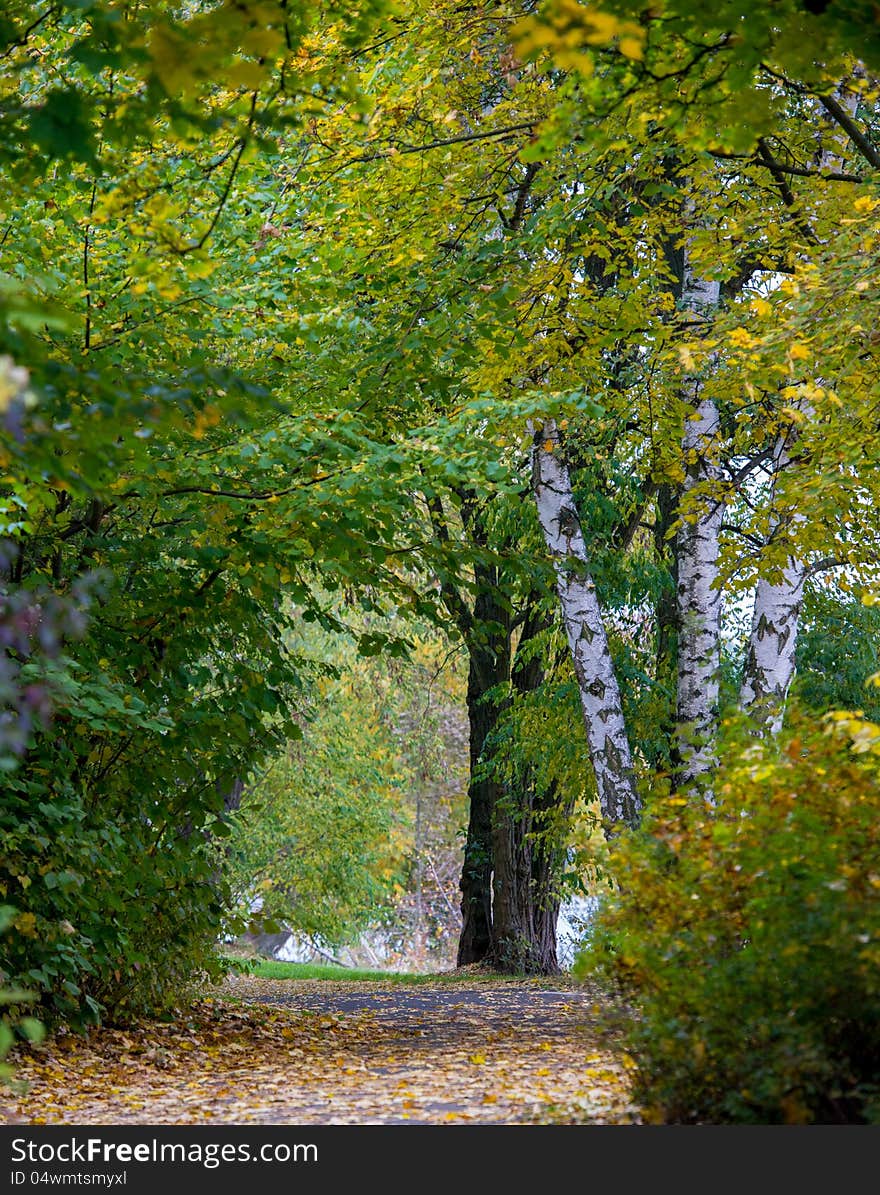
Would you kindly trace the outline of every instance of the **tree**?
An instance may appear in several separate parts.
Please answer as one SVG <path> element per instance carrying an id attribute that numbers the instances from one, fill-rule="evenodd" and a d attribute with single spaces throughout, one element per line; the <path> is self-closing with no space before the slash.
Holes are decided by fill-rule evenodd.
<path id="1" fill-rule="evenodd" d="M 137 4 L 127 25 L 110 5 L 26 7 L 2 28 L 9 61 L 0 142 L 15 190 L 15 213 L 0 243 L 6 381 L 3 390 L 7 605 L 26 619 L 37 592 L 46 613 L 91 604 L 89 627 L 60 637 L 55 665 L 19 636 L 6 675 L 19 733 L 4 812 L 9 833 L 5 896 L 20 909 L 15 960 L 67 1013 L 134 999 L 144 961 L 159 969 L 159 928 L 185 952 L 216 925 L 226 895 L 216 843 L 228 830 L 230 793 L 294 734 L 300 712 L 284 697 L 302 665 L 284 646 L 301 620 L 345 635 L 365 611 L 374 622 L 342 642 L 361 654 L 400 650 L 403 619 L 451 622 L 468 651 L 472 773 L 461 958 L 553 970 L 552 921 L 563 878 L 568 811 L 586 787 L 609 822 L 633 824 L 659 773 L 696 792 L 717 759 L 725 612 L 751 592 L 755 610 L 740 694 L 759 728 L 777 726 L 791 679 L 802 589 L 829 571 L 842 589 L 876 586 L 875 381 L 874 290 L 863 264 L 876 239 L 874 82 L 840 55 L 847 36 L 840 13 L 821 18 L 835 39 L 820 67 L 789 40 L 800 19 L 784 5 L 731 37 L 732 9 L 706 30 L 685 4 L 640 22 L 565 3 L 536 16 L 527 5 L 299 9 L 257 0 L 217 7 Z M 518 715 L 562 688 L 584 715 L 580 744 L 593 776 L 570 784 L 547 772 Z M 554 578 L 571 660 L 543 656 Z M 145 915 L 117 925 L 99 912 L 124 898 Z M 43 804 L 57 831 L 48 845 L 34 810 Z"/>
<path id="2" fill-rule="evenodd" d="M 181 18 L 165 5 L 143 5 L 132 26 L 116 27 L 112 10 L 51 9 L 5 31 L 19 103 L 4 128 L 8 148 L 34 147 L 16 158 L 16 212 L 1 249 L 12 284 L 5 293 L 5 342 L 17 376 L 27 367 L 30 389 L 9 403 L 5 452 L 10 607 L 26 613 L 28 593 L 41 596 L 44 646 L 59 611 L 79 602 L 102 580 L 100 600 L 76 644 L 64 626 L 64 654 L 50 672 L 54 720 L 15 729 L 27 742 L 4 788 L 4 890 L 20 911 L 5 944 L 4 972 L 42 990 L 57 1015 L 88 1021 L 107 1009 L 117 1016 L 173 998 L 176 985 L 199 968 L 217 969 L 211 946 L 228 895 L 214 843 L 227 832 L 240 779 L 295 728 L 295 711 L 280 703 L 294 663 L 282 645 L 289 607 L 276 601 L 280 587 L 300 603 L 303 616 L 338 627 L 320 587 L 348 585 L 376 607 L 372 584 L 413 595 L 405 579 L 383 563 L 405 520 L 395 520 L 394 458 L 349 411 L 350 429 L 329 431 L 333 416 L 268 397 L 281 371 L 255 376 L 266 343 L 253 334 L 233 349 L 233 338 L 257 308 L 252 296 L 216 294 L 255 222 L 236 188 L 248 184 L 246 154 L 267 132 L 276 70 L 296 61 L 307 26 L 281 5 L 232 7 L 221 29 L 216 12 L 195 8 Z M 371 483 L 368 507 L 354 499 L 371 444 L 380 452 L 390 507 Z M 15 640 L 26 698 L 36 700 L 40 659 Z M 299 120 L 297 87 L 319 86 L 287 70 L 290 103 L 278 121 Z M 45 96 L 49 78 L 63 79 L 63 88 L 34 103 L 34 78 Z M 73 159 L 65 171 L 51 169 L 63 155 Z"/>
<path id="3" fill-rule="evenodd" d="M 666 501 L 658 521 L 680 529 L 676 571 L 684 599 L 674 619 L 664 614 L 665 654 L 674 622 L 680 663 L 700 709 L 679 702 L 678 738 L 687 726 L 700 744 L 700 771 L 710 763 L 717 705 L 703 682 L 718 672 L 718 583 L 734 556 L 720 538 L 720 515 L 765 456 L 756 426 L 738 425 L 732 381 L 709 321 L 699 344 L 689 341 L 687 327 L 691 295 L 704 287 L 698 272 L 716 255 L 710 274 L 723 274 L 726 306 L 739 318 L 745 286 L 755 273 L 739 248 L 718 262 L 714 219 L 731 220 L 730 187 L 751 212 L 759 183 L 740 163 L 718 170 L 729 151 L 688 153 L 671 168 L 669 145 L 657 144 L 632 112 L 598 127 L 571 98 L 582 77 L 551 91 L 558 126 L 541 141 L 534 136 L 551 107 L 537 77 L 508 59 L 506 74 L 492 83 L 464 67 L 449 81 L 413 88 L 423 67 L 403 34 L 391 54 L 383 50 L 363 69 L 391 87 L 372 123 L 370 153 L 357 154 L 343 113 L 330 116 L 315 137 L 329 152 L 331 178 L 343 172 L 353 180 L 345 211 L 355 241 L 373 246 L 357 267 L 353 309 L 364 312 L 377 334 L 349 375 L 381 375 L 387 394 L 395 385 L 415 396 L 415 409 L 429 414 L 439 395 L 466 398 L 457 426 L 474 428 L 481 418 L 492 420 L 495 436 L 512 448 L 529 414 L 557 413 L 570 412 L 584 428 L 583 380 L 600 392 L 613 423 L 637 397 L 638 419 L 619 442 L 620 455 L 640 472 L 641 503 Z M 506 10 L 484 27 L 477 54 L 494 63 L 504 61 L 513 10 Z M 681 215 L 709 179 L 710 207 L 683 254 Z M 619 95 L 630 66 L 607 56 L 594 84 L 599 97 Z M 706 407 L 711 419 L 702 430 L 686 414 L 692 394 L 709 373 L 719 393 Z M 474 879 L 484 911 L 489 861 L 483 846 L 488 820 L 474 828 Z M 455 46 L 474 29 L 445 13 L 444 35 Z M 431 261 L 430 286 L 424 266 L 408 291 L 400 265 Z M 787 249 L 758 241 L 754 253 L 777 265 Z M 429 45 L 437 16 L 407 26 Z M 571 153 L 564 140 L 570 130 L 589 145 L 589 155 Z M 600 172 L 624 148 L 625 166 L 608 181 Z M 543 382 L 521 402 L 512 399 L 526 376 Z M 454 95 L 453 120 L 462 131 L 446 136 L 442 127 Z M 707 463 L 682 461 L 682 437 L 686 458 L 702 445 Z M 721 299 L 721 279 L 709 277 L 704 288 Z M 507 672 L 505 651 L 492 650 L 492 662 Z M 684 494 L 676 511 L 668 495 L 683 484 Z M 701 580 L 700 594 L 691 591 L 689 572 Z M 637 344 L 625 344 L 628 330 L 637 331 Z M 653 397 L 642 379 L 662 388 Z M 701 564 L 696 548 L 712 549 Z M 494 403 L 472 396 L 494 394 Z M 497 195 L 506 190 L 509 208 Z"/>

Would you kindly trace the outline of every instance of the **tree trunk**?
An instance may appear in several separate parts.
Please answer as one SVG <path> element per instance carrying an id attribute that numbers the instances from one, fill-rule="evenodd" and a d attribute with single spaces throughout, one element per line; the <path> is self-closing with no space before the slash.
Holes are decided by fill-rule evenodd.
<path id="1" fill-rule="evenodd" d="M 493 965 L 501 971 L 556 975 L 559 971 L 556 934 L 560 900 L 559 893 L 565 859 L 564 829 L 572 810 L 567 806 L 560 808 L 560 796 L 555 785 L 540 785 L 531 764 L 516 769 L 515 779 L 497 805 L 493 822 Z M 511 678 L 513 691 L 522 697 L 537 690 L 546 678 L 541 656 L 524 650 L 538 634 L 547 629 L 551 620 L 533 604 L 523 625 Z"/>
<path id="2" fill-rule="evenodd" d="M 461 893 L 462 928 L 458 946 L 457 965 L 462 966 L 483 961 L 489 956 L 492 945 L 492 819 L 500 794 L 500 787 L 494 777 L 481 774 L 481 763 L 487 741 L 497 722 L 498 711 L 484 696 L 493 685 L 487 682 L 496 662 L 487 656 L 477 659 L 472 652 L 469 670 L 467 700 L 470 734 L 469 817 L 460 887 Z"/>
<path id="3" fill-rule="evenodd" d="M 542 531 L 555 568 L 561 610 L 576 675 L 602 815 L 611 823 L 638 824 L 641 803 L 636 789 L 621 700 L 596 591 L 590 572 L 582 529 L 555 421 L 544 421 L 534 430 L 532 456 L 532 484 Z"/>
<path id="4" fill-rule="evenodd" d="M 669 568 L 669 584 L 664 586 L 658 597 L 655 608 L 656 637 L 654 679 L 661 693 L 668 695 L 668 704 L 664 702 L 664 712 L 661 717 L 662 741 L 667 747 L 656 751 L 653 759 L 648 759 L 652 766 L 663 771 L 678 770 L 681 762 L 677 750 L 675 718 L 675 702 L 678 650 L 678 566 L 674 543 L 670 542 L 670 534 L 679 514 L 677 488 L 667 483 L 658 486 L 653 536 L 656 559 Z"/>
<path id="5" fill-rule="evenodd" d="M 740 697 L 740 708 L 751 714 L 761 728 L 775 735 L 781 729 L 787 695 L 794 675 L 800 611 L 803 599 L 806 565 L 802 560 L 789 556 L 777 580 L 760 577 L 756 586 L 751 631 L 747 647 Z M 770 500 L 774 510 L 770 530 L 771 537 L 781 524 L 776 508 L 778 475 L 791 464 L 790 452 L 797 438 L 795 429 L 790 429 L 789 433 L 780 437 L 775 454 L 774 480 Z"/>
<path id="6" fill-rule="evenodd" d="M 460 887 L 461 891 L 462 928 L 456 964 L 462 966 L 486 960 L 492 951 L 492 885 L 493 863 L 492 824 L 502 791 L 498 780 L 485 765 L 485 758 L 501 711 L 496 701 L 486 695 L 496 686 L 506 684 L 510 675 L 510 655 L 509 616 L 497 602 L 497 578 L 493 571 L 477 567 L 476 574 L 478 589 L 474 604 L 472 629 L 469 635 L 469 669 L 467 699 L 470 737 L 469 819 Z"/>
<path id="7" fill-rule="evenodd" d="M 676 540 L 678 637 L 676 726 L 677 749 L 681 762 L 677 782 L 685 787 L 714 767 L 720 660 L 720 627 L 721 593 L 717 585 L 720 529 L 723 512 L 720 470 L 713 460 L 719 429 L 719 416 L 714 400 L 704 393 L 703 380 L 695 374 L 686 379 L 681 392 L 685 408 L 682 447 L 685 476 L 681 494 L 680 525 Z M 686 247 L 682 256 L 681 301 L 683 308 L 700 319 L 718 305 L 720 285 L 694 276 Z"/>
<path id="8" fill-rule="evenodd" d="M 658 486 L 654 532 L 654 548 L 658 561 L 669 566 L 671 586 L 663 589 L 658 598 L 655 612 L 656 620 L 655 672 L 657 679 L 674 676 L 676 671 L 678 626 L 677 590 L 678 580 L 678 565 L 676 556 L 667 539 L 676 520 L 677 512 L 677 496 L 674 487 L 668 484 Z"/>
<path id="9" fill-rule="evenodd" d="M 542 794 L 538 789 L 529 769 L 524 769 L 514 792 L 507 794 L 497 807 L 493 825 L 493 919 L 492 964 L 499 970 L 512 973 L 555 974 L 559 973 L 556 931 L 560 902 L 558 892 L 558 869 L 553 849 L 543 842 L 547 828 L 542 814 L 552 813 L 556 798 L 554 789 Z"/>
<path id="10" fill-rule="evenodd" d="M 807 568 L 805 561 L 791 554 L 774 582 L 762 576 L 756 584 L 751 631 L 747 647 L 740 693 L 740 708 L 749 713 L 764 731 L 774 735 L 781 731 L 788 692 L 795 673 L 797 641 Z M 771 516 L 768 541 L 777 533 L 782 521 L 778 511 L 778 480 L 783 471 L 792 466 L 792 454 L 798 439 L 797 428 L 793 426 L 779 437 L 774 456 L 774 477 L 770 496 Z M 842 85 L 834 97 L 842 112 L 850 118 L 855 117 L 860 95 Z M 818 167 L 823 170 L 832 170 L 840 166 L 840 143 L 824 147 L 819 156 Z M 813 414 L 809 403 L 802 402 L 797 405 L 807 415 Z M 804 523 L 804 516 L 794 515 L 793 523 Z"/>

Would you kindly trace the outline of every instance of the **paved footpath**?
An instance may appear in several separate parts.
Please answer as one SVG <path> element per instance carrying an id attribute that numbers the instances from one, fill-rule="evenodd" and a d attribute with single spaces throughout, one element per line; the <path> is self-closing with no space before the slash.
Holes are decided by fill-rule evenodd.
<path id="1" fill-rule="evenodd" d="M 259 980 L 242 976 L 229 981 L 220 994 L 171 1024 L 100 1030 L 87 1041 L 69 1036 L 33 1051 L 19 1062 L 18 1076 L 29 1085 L 26 1093 L 8 1103 L 6 1120 L 20 1123 L 291 1124 L 639 1123 L 637 1110 L 630 1104 L 628 1059 L 597 1031 L 597 993 L 581 987 L 550 988 L 533 984 L 490 983 L 417 986 Z"/>

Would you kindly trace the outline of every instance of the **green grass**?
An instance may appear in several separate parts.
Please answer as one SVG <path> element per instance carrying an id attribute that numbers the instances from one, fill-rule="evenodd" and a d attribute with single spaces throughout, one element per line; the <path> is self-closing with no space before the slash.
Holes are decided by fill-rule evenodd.
<path id="1" fill-rule="evenodd" d="M 300 980 L 335 980 L 370 982 L 380 982 L 384 984 L 419 984 L 445 982 L 453 976 L 440 974 L 412 973 L 372 970 L 332 965 L 304 964 L 267 960 L 258 962 L 251 973 L 262 978 Z"/>
<path id="2" fill-rule="evenodd" d="M 434 985 L 478 982 L 482 979 L 494 982 L 520 982 L 529 978 L 537 985 L 552 986 L 567 985 L 568 978 L 556 977 L 552 979 L 521 976 L 500 975 L 491 972 L 479 973 L 467 972 L 414 973 L 373 970 L 326 965 L 292 963 L 269 960 L 261 960 L 249 966 L 246 972 L 259 978 L 289 980 L 321 980 L 380 983 L 384 985 Z"/>

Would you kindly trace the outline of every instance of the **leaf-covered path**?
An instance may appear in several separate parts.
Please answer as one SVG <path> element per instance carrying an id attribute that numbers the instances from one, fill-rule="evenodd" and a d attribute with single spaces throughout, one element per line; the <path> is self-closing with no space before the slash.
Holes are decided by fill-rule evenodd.
<path id="1" fill-rule="evenodd" d="M 597 993 L 585 987 L 487 981 L 415 986 L 271 980 L 242 977 L 229 981 L 220 998 L 205 999 L 175 1023 L 99 1031 L 86 1040 L 68 1035 L 33 1050 L 18 1063 L 17 1073 L 28 1089 L 11 1101 L 4 1119 L 27 1123 L 116 1124 L 230 1124 L 565 1123 L 638 1123 L 638 1113 L 629 1101 L 628 1060 L 596 1029 Z"/>

